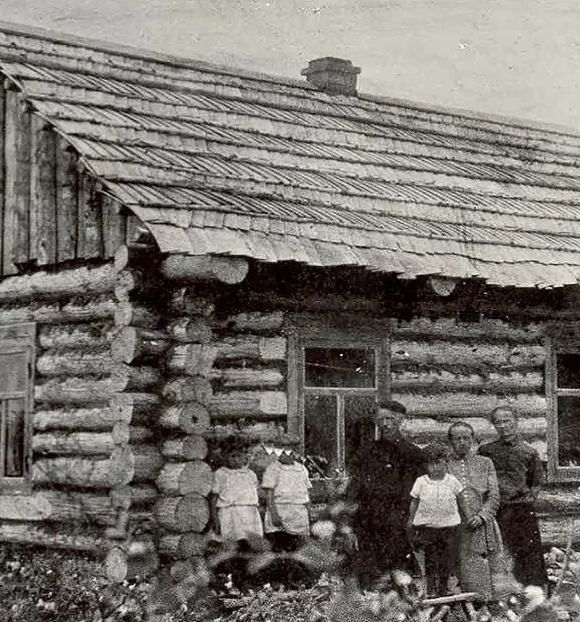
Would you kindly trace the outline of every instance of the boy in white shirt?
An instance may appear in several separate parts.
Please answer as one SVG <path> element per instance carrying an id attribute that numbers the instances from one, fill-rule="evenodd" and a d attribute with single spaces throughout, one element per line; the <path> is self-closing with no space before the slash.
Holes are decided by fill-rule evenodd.
<path id="1" fill-rule="evenodd" d="M 460 511 L 465 515 L 465 506 L 463 496 L 463 486 L 457 478 L 447 472 L 446 461 L 448 451 L 445 445 L 433 444 L 424 449 L 427 474 L 417 478 L 410 493 L 412 498 L 409 512 L 408 527 L 414 548 L 424 553 L 428 595 L 440 595 L 446 592 L 450 576 L 456 574 L 456 556 L 457 528 L 461 521 Z"/>

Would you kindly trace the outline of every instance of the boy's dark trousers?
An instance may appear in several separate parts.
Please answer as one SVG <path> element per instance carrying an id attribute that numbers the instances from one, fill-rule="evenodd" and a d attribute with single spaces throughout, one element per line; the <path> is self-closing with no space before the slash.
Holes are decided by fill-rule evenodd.
<path id="1" fill-rule="evenodd" d="M 427 582 L 427 590 L 429 595 L 441 595 L 446 594 L 449 576 L 457 574 L 457 527 L 434 528 L 433 527 L 413 527 L 412 542 L 415 549 L 423 550 L 425 555 L 425 570 Z"/>
<path id="2" fill-rule="evenodd" d="M 297 560 L 287 559 L 279 559 L 271 563 L 268 569 L 267 574 L 270 582 L 276 584 L 281 584 L 292 587 L 296 587 L 300 585 L 309 585 L 315 582 L 313 575 L 306 566 Z M 266 534 L 274 553 L 292 553 L 298 550 L 306 541 L 307 537 L 288 533 L 284 531 L 277 531 Z"/>

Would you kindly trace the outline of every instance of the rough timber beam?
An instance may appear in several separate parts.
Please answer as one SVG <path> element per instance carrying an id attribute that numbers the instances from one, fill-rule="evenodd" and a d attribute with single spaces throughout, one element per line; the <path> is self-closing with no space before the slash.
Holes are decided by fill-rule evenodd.
<path id="1" fill-rule="evenodd" d="M 204 255 L 200 256 L 173 255 L 164 259 L 160 270 L 164 276 L 171 280 L 187 282 L 210 281 L 217 281 L 228 284 L 236 284 L 242 282 L 248 274 L 249 266 L 247 258 Z"/>

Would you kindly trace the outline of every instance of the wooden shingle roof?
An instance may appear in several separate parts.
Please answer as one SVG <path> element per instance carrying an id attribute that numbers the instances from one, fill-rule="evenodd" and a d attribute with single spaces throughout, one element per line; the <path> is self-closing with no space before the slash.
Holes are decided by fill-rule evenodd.
<path id="1" fill-rule="evenodd" d="M 356 265 L 409 278 L 426 274 L 483 279 L 494 285 L 553 287 L 577 283 L 580 275 L 580 134 L 562 129 L 526 125 L 510 120 L 430 108 L 372 96 L 329 96 L 303 82 L 250 73 L 0 24 L 0 71 L 19 87 L 34 110 L 46 119 L 77 149 L 86 165 L 105 187 L 146 223 L 164 253 L 229 253 L 271 262 L 293 260 L 315 265 Z"/>

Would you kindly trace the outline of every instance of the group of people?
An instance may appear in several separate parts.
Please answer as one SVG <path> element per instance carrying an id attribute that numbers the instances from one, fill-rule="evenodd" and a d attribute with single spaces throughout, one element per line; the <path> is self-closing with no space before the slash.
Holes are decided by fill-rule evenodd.
<path id="1" fill-rule="evenodd" d="M 534 509 L 534 502 L 542 482 L 542 464 L 535 449 L 518 437 L 516 413 L 508 407 L 499 407 L 489 416 L 498 433 L 498 440 L 477 448 L 474 430 L 468 422 L 454 422 L 448 429 L 447 444 L 433 443 L 422 450 L 401 436 L 401 425 L 406 413 L 403 405 L 390 401 L 379 404 L 372 425 L 377 432 L 359 446 L 348 494 L 358 507 L 355 517 L 354 528 L 358 544 L 354 568 L 363 587 L 371 585 L 377 578 L 394 569 L 414 570 L 419 566 L 426 577 L 429 594 L 444 594 L 456 580 L 464 591 L 476 592 L 483 601 L 498 597 L 499 581 L 510 575 L 522 584 L 545 586 L 546 578 L 538 522 Z"/>
<path id="2" fill-rule="evenodd" d="M 260 483 L 255 471 L 250 468 L 248 446 L 243 440 L 232 438 L 224 448 L 224 465 L 216 470 L 210 495 L 210 528 L 216 538 L 235 545 L 239 556 L 226 565 L 238 587 L 251 583 L 251 577 L 247 577 L 247 566 L 242 557 L 251 553 L 260 539 L 265 535 L 270 542 L 272 551 L 278 553 L 291 552 L 297 550 L 310 533 L 309 509 L 311 484 L 307 469 L 292 453 L 284 452 L 266 468 L 262 476 L 261 485 L 266 501 L 266 510 L 263 520 L 260 511 Z M 287 574 L 286 578 L 292 581 L 306 579 L 306 573 L 294 566 Z M 277 577 L 281 572 L 272 572 L 271 576 Z"/>
<path id="3" fill-rule="evenodd" d="M 541 543 L 534 503 L 542 481 L 542 466 L 538 453 L 518 436 L 516 414 L 508 407 L 499 407 L 489 416 L 498 433 L 498 440 L 477 448 L 474 431 L 470 423 L 459 421 L 449 426 L 446 443 L 433 443 L 422 449 L 405 439 L 400 428 L 407 411 L 399 402 L 380 402 L 359 439 L 359 445 L 352 464 L 347 496 L 356 508 L 352 525 L 355 543 L 349 556 L 351 569 L 364 589 L 396 568 L 420 573 L 426 578 L 428 593 L 441 595 L 447 592 L 454 582 L 464 591 L 476 592 L 483 601 L 497 598 L 497 579 L 511 575 L 522 584 L 545 586 L 546 578 Z M 260 481 L 248 464 L 249 455 L 246 443 L 233 439 L 224 451 L 225 463 L 215 471 L 210 500 L 211 528 L 216 538 L 236 543 L 236 553 L 246 557 L 252 552 L 252 543 L 267 536 L 274 552 L 294 552 L 310 534 L 309 508 L 311 483 L 307 469 L 292 453 L 285 452 L 267 466 Z M 246 564 L 233 566 L 234 579 L 243 584 L 248 578 L 245 574 Z M 266 498 L 266 510 L 263 518 L 260 510 L 260 495 Z"/>

